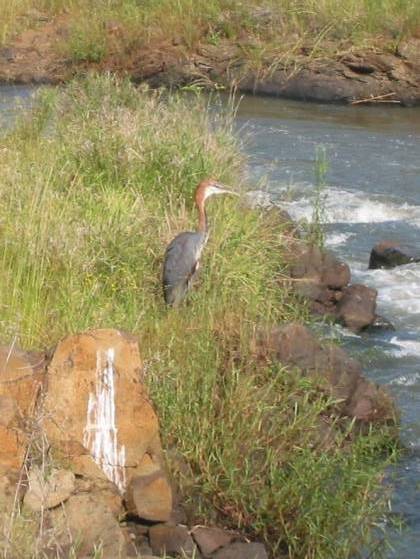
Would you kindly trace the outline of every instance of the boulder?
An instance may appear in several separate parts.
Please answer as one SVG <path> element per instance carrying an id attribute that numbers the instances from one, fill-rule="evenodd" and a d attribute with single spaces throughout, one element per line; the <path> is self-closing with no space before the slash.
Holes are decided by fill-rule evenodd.
<path id="1" fill-rule="evenodd" d="M 136 557 L 153 556 L 153 551 L 149 544 L 148 533 L 150 525 L 146 526 L 132 522 L 126 523 L 120 523 L 120 525 L 127 541 L 127 557 Z"/>
<path id="2" fill-rule="evenodd" d="M 248 191 L 243 195 L 242 204 L 246 209 L 257 210 L 263 213 L 265 220 L 267 220 L 279 229 L 284 234 L 288 234 L 289 237 L 299 238 L 300 236 L 299 226 L 292 218 L 288 212 L 279 206 L 277 202 L 274 201 L 268 192 L 261 190 L 256 190 L 252 191 Z"/>
<path id="3" fill-rule="evenodd" d="M 300 293 L 301 285 L 305 286 L 305 283 L 314 284 L 320 288 L 340 289 L 346 286 L 350 281 L 351 276 L 349 267 L 334 256 L 331 252 L 322 250 L 316 246 L 298 245 L 291 260 L 289 268 L 291 277 L 302 280 L 301 282 L 296 282 L 296 288 Z"/>
<path id="4" fill-rule="evenodd" d="M 390 395 L 382 388 L 369 381 L 362 377 L 358 383 L 350 401 L 347 406 L 346 411 L 349 416 L 354 417 L 361 422 L 368 423 L 372 422 L 385 423 L 393 423 L 397 415 Z"/>
<path id="5" fill-rule="evenodd" d="M 217 527 L 213 527 L 195 526 L 192 531 L 191 534 L 198 546 L 201 553 L 206 557 L 210 555 L 222 547 L 229 545 L 235 538 L 235 534 L 232 533 Z"/>
<path id="6" fill-rule="evenodd" d="M 99 502 L 103 503 L 113 514 L 115 518 L 119 519 L 125 512 L 123 504 L 123 499 L 114 483 L 104 476 L 103 478 L 93 477 L 93 478 L 77 475 L 75 481 L 75 494 L 89 494 Z"/>
<path id="7" fill-rule="evenodd" d="M 174 553 L 181 554 L 188 557 L 197 557 L 197 549 L 186 527 L 167 524 L 158 524 L 151 527 L 149 531 L 149 536 L 150 544 L 154 554 L 169 554 Z"/>
<path id="8" fill-rule="evenodd" d="M 171 487 L 164 472 L 161 467 L 146 454 L 141 464 L 142 471 L 140 475 L 132 478 L 127 488 L 125 495 L 125 502 L 127 511 L 149 521 L 167 521 L 171 517 L 172 507 L 172 494 Z"/>
<path id="9" fill-rule="evenodd" d="M 337 305 L 337 317 L 344 325 L 354 332 L 359 332 L 375 322 L 376 316 L 376 303 L 377 291 L 362 284 L 354 284 L 344 289 L 343 294 Z"/>
<path id="10" fill-rule="evenodd" d="M 353 331 L 358 332 L 375 323 L 377 317 L 376 312 L 376 290 L 360 284 L 349 285 L 351 275 L 348 265 L 340 261 L 330 252 L 321 250 L 316 246 L 307 246 L 298 244 L 295 249 L 289 265 L 290 274 L 293 280 L 295 291 L 309 300 L 310 309 L 315 314 L 331 316 L 334 320 L 338 321 Z"/>
<path id="11" fill-rule="evenodd" d="M 348 265 L 340 261 L 330 252 L 321 250 L 316 246 L 301 245 L 300 243 L 295 245 L 292 251 L 293 256 L 289 265 L 290 275 L 294 281 L 293 284 L 295 291 L 302 296 L 309 300 L 309 305 L 312 312 L 316 314 L 336 317 L 336 308 L 337 302 L 342 298 L 342 291 L 348 284 L 351 277 Z"/>
<path id="12" fill-rule="evenodd" d="M 52 508 L 67 500 L 73 492 L 75 488 L 75 476 L 73 472 L 66 470 L 53 468 L 48 474 L 35 465 L 30 470 L 28 477 L 28 489 L 24 498 L 24 504 L 33 511 L 38 512 L 44 509 Z"/>
<path id="13" fill-rule="evenodd" d="M 349 402 L 361 376 L 361 367 L 359 363 L 350 357 L 343 349 L 332 343 L 321 343 L 306 326 L 299 323 L 292 323 L 287 325 L 271 329 L 268 333 L 261 334 L 257 344 L 265 355 L 282 363 L 299 368 L 307 374 L 313 376 L 320 376 L 327 380 L 331 388 L 331 393 L 335 398 Z"/>
<path id="14" fill-rule="evenodd" d="M 26 353 L 12 346 L 0 346 L 0 353 L 0 472 L 12 469 L 20 469 L 22 465 L 27 446 L 28 432 L 27 425 L 34 412 L 42 383 L 45 364 L 44 355 Z"/>
<path id="15" fill-rule="evenodd" d="M 114 559 L 125 556 L 126 544 L 123 533 L 112 511 L 102 502 L 97 500 L 93 495 L 86 494 L 70 495 L 68 500 L 60 506 L 46 512 L 46 524 L 49 528 L 44 535 L 43 553 L 48 554 L 56 552 L 58 557 L 62 548 L 68 548 L 72 545 L 77 544 L 78 556 L 92 556 L 99 547 L 102 551 L 101 555 L 102 559 Z"/>
<path id="16" fill-rule="evenodd" d="M 212 557 L 215 559 L 268 559 L 268 555 L 263 544 L 259 543 L 249 543 L 235 542 L 221 549 L 215 553 Z"/>
<path id="17" fill-rule="evenodd" d="M 64 461 L 69 463 L 79 475 L 97 479 L 106 478 L 114 484 L 122 496 L 132 480 L 143 479 L 143 492 L 154 520 L 166 520 L 172 505 L 170 488 L 164 473 L 157 417 L 150 403 L 146 389 L 142 382 L 142 368 L 137 341 L 134 337 L 117 330 L 103 329 L 67 337 L 58 344 L 47 372 L 48 389 L 44 402 L 44 427 L 50 442 Z M 149 490 L 151 485 L 162 490 L 154 493 Z M 148 512 L 143 504 L 142 513 L 146 519 Z"/>
<path id="18" fill-rule="evenodd" d="M 420 262 L 420 250 L 413 247 L 402 245 L 396 242 L 388 241 L 379 243 L 373 247 L 370 256 L 369 265 L 369 269 L 388 268 L 392 268 L 398 266 L 415 262 Z"/>
<path id="19" fill-rule="evenodd" d="M 25 493 L 26 487 L 25 479 L 21 477 L 21 472 L 14 470 L 10 470 L 0 475 L 0 520 L 3 512 L 9 517 L 12 512 L 18 507 Z M 0 546 L 2 541 L 0 536 Z"/>
<path id="20" fill-rule="evenodd" d="M 257 337 L 254 350 L 257 358 L 280 362 L 286 365 L 299 368 L 303 373 L 311 376 L 323 378 L 330 387 L 332 396 L 339 401 L 336 406 L 339 413 L 344 416 L 352 417 L 362 422 L 393 422 L 395 417 L 395 411 L 392 401 L 383 389 L 368 381 L 363 377 L 360 363 L 348 355 L 346 351 L 332 343 L 321 343 L 306 326 L 298 323 L 292 323 L 284 326 L 273 328 L 267 332 L 260 332 Z"/>

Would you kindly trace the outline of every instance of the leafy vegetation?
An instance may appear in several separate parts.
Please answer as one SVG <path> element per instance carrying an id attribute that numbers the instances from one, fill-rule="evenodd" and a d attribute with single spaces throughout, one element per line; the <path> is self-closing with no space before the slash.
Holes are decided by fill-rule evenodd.
<path id="1" fill-rule="evenodd" d="M 164 248 L 176 233 L 195 227 L 196 215 L 192 200 L 193 189 L 201 178 L 212 175 L 239 190 L 244 159 L 232 131 L 232 114 L 229 109 L 209 112 L 205 100 L 196 95 L 182 97 L 135 89 L 132 85 L 105 76 L 70 83 L 63 91 L 44 89 L 34 112 L 25 117 L 0 143 L 0 337 L 3 342 L 14 340 L 26 349 L 48 347 L 68 333 L 99 327 L 117 327 L 134 332 L 140 339 L 146 378 L 160 418 L 164 448 L 168 449 L 168 460 L 195 521 L 219 521 L 265 539 L 277 557 L 284 552 L 291 558 L 323 559 L 356 557 L 360 546 L 372 543 L 372 527 L 386 508 L 386 495 L 380 481 L 395 446 L 385 428 L 358 435 L 351 424 L 333 418 L 331 397 L 320 381 L 304 378 L 273 363 L 258 361 L 252 343 L 259 328 L 306 317 L 305 307 L 292 295 L 284 278 L 287 237 L 278 221 L 242 207 L 241 201 L 227 197 L 209 202 L 210 240 L 206 248 L 199 284 L 182 307 L 170 310 L 164 306 L 160 278 Z"/>

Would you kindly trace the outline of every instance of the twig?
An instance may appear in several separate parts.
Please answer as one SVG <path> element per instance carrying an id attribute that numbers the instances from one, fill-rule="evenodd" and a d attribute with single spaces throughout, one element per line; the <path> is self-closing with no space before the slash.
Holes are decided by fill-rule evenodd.
<path id="1" fill-rule="evenodd" d="M 397 104 L 401 103 L 401 101 L 396 99 L 387 99 L 391 96 L 395 95 L 395 92 L 385 94 L 376 96 L 372 96 L 367 98 L 361 99 L 356 100 L 351 102 L 351 105 L 374 102 L 381 103 L 397 103 Z"/>

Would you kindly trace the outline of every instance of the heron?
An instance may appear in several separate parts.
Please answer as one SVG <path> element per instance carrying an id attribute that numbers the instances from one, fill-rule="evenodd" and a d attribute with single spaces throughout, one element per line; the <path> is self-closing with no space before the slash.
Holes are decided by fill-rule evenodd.
<path id="1" fill-rule="evenodd" d="M 164 258 L 163 273 L 163 287 L 165 303 L 171 306 L 176 306 L 183 300 L 191 286 L 194 277 L 198 271 L 201 254 L 208 240 L 209 235 L 205 205 L 206 200 L 213 195 L 226 194 L 239 195 L 214 179 L 205 179 L 198 184 L 195 193 L 195 202 L 199 215 L 197 231 L 189 231 L 178 234 L 167 246 Z"/>

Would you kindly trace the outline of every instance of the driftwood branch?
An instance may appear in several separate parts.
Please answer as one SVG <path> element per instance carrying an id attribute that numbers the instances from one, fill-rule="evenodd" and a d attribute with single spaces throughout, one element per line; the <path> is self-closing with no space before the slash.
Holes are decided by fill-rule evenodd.
<path id="1" fill-rule="evenodd" d="M 351 106 L 352 105 L 367 103 L 394 103 L 398 104 L 402 102 L 401 101 L 396 99 L 390 99 L 390 97 L 395 95 L 395 92 L 385 94 L 376 96 L 372 96 L 367 98 L 361 99 L 356 100 L 351 102 Z"/>

